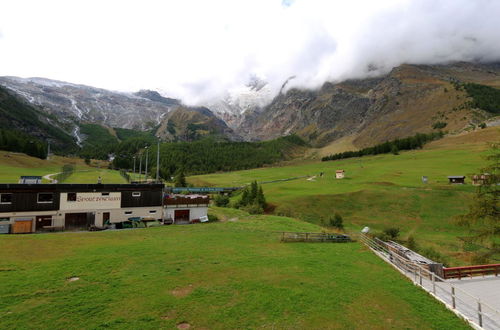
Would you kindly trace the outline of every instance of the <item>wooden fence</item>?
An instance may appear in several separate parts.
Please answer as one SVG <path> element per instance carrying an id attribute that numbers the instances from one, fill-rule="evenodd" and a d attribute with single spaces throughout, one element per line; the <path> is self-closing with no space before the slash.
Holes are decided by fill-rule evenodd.
<path id="1" fill-rule="evenodd" d="M 481 265 L 469 266 L 457 267 L 443 268 L 443 274 L 445 279 L 449 279 L 456 278 L 460 279 L 464 277 L 482 276 L 489 275 L 493 275 L 498 276 L 500 273 L 500 264 L 490 264 L 488 265 Z"/>
<path id="2" fill-rule="evenodd" d="M 387 249 L 385 245 L 381 244 L 364 234 L 360 234 L 359 239 L 377 255 L 387 262 L 391 264 L 420 287 L 430 293 L 437 299 L 442 302 L 449 308 L 455 311 L 472 324 L 474 328 L 478 328 L 492 330 L 496 330 L 500 329 L 500 312 L 498 310 L 458 287 L 455 283 L 450 282 L 418 264 L 410 261 Z"/>
<path id="3" fill-rule="evenodd" d="M 350 242 L 351 240 L 349 236 L 345 235 L 329 233 L 320 233 L 298 232 L 281 232 L 281 241 L 286 242 L 332 242 L 339 243 Z"/>

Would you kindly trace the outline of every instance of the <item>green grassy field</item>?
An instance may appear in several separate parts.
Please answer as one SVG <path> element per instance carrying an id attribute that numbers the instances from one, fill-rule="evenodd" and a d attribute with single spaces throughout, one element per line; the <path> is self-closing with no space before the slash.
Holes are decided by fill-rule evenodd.
<path id="1" fill-rule="evenodd" d="M 2 235 L 0 239 L 0 329 L 23 328 L 50 329 L 89 328 L 141 329 L 172 328 L 181 323 L 188 323 L 195 329 L 261 328 L 268 329 L 468 329 L 466 325 L 443 306 L 417 287 L 359 243 L 330 244 L 280 243 L 278 231 L 320 231 L 316 225 L 288 218 L 273 216 L 251 216 L 238 210 L 214 208 L 214 212 L 226 222 L 117 231 L 29 235 Z M 67 281 L 72 277 L 79 277 L 78 281 Z"/>
<path id="2" fill-rule="evenodd" d="M 248 184 L 253 180 L 268 181 L 307 175 L 315 178 L 308 180 L 304 178 L 291 181 L 263 184 L 263 188 L 268 202 L 274 207 L 273 213 L 299 218 L 314 223 L 320 224 L 322 219 L 327 219 L 338 211 L 344 218 L 347 231 L 358 231 L 365 226 L 378 230 L 389 227 L 397 227 L 401 229 L 403 239 L 412 234 L 420 246 L 431 247 L 448 256 L 450 264 L 466 264 L 470 262 L 468 253 L 463 253 L 461 242 L 456 238 L 466 234 L 465 228 L 455 225 L 454 216 L 464 213 L 475 190 L 468 177 L 466 185 L 448 185 L 447 175 L 469 175 L 477 173 L 479 169 L 485 165 L 484 155 L 489 151 L 485 141 L 498 138 L 498 129 L 494 128 L 462 137 L 452 137 L 431 143 L 423 150 L 403 152 L 399 155 L 382 155 L 325 162 L 312 161 L 281 167 L 273 167 L 219 174 L 214 174 L 190 177 L 188 181 L 198 185 L 237 186 Z M 345 169 L 347 178 L 341 180 L 334 179 L 336 169 Z M 425 175 L 429 178 L 429 184 L 423 184 L 420 178 Z M 324 177 L 319 177 L 319 172 L 324 172 Z"/>
<path id="3" fill-rule="evenodd" d="M 110 183 L 127 183 L 127 181 L 122 177 L 118 171 L 105 169 L 91 169 L 89 170 L 84 170 L 76 171 L 66 179 L 64 183 L 97 183 L 100 176 L 103 184 Z"/>
<path id="4" fill-rule="evenodd" d="M 24 154 L 0 151 L 0 183 L 17 183 L 20 176 L 41 176 L 61 172 L 63 164 L 71 164 L 75 166 L 75 172 L 63 183 L 97 183 L 97 179 L 100 175 L 103 183 L 126 183 L 126 180 L 120 175 L 118 171 L 110 170 L 104 168 L 100 169 L 86 165 L 83 159 L 54 156 L 49 160 L 44 160 L 37 158 L 28 156 Z M 43 183 L 49 183 L 50 181 L 43 179 Z M 107 166 L 104 163 L 100 166 Z"/>

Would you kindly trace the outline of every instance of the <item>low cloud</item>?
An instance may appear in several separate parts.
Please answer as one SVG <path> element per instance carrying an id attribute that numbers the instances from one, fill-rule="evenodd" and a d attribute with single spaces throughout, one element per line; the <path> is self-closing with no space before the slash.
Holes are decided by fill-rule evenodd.
<path id="1" fill-rule="evenodd" d="M 245 85 L 252 76 L 267 80 L 273 93 L 277 93 L 288 77 L 295 76 L 286 87 L 317 88 L 326 81 L 336 81 L 382 74 L 403 63 L 432 64 L 456 61 L 500 61 L 500 2 L 485 0 L 409 0 L 347 1 L 291 0 L 233 1 L 228 0 L 198 1 L 70 1 L 33 1 L 30 5 L 9 0 L 0 14 L 0 31 L 4 31 L 4 38 L 0 39 L 0 75 L 41 76 L 117 90 L 131 91 L 144 88 L 155 89 L 190 104 L 199 104 L 224 95 L 227 91 Z"/>

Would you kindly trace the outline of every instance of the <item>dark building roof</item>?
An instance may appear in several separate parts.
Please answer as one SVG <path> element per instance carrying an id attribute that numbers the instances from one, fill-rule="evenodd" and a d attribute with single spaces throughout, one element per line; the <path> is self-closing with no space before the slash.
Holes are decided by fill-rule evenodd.
<path id="1" fill-rule="evenodd" d="M 42 176 L 22 176 L 19 178 L 24 179 L 42 179 Z"/>
<path id="2" fill-rule="evenodd" d="M 448 179 L 463 179 L 466 177 L 464 176 L 448 176 Z"/>
<path id="3" fill-rule="evenodd" d="M 0 184 L 0 192 L 109 192 L 132 191 L 160 191 L 164 188 L 164 184 Z"/>

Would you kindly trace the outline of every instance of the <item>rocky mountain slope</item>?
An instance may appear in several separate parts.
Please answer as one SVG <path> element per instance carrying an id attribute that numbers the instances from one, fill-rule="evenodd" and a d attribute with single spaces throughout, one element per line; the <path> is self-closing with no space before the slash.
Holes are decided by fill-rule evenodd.
<path id="1" fill-rule="evenodd" d="M 35 106 L 31 105 L 18 95 L 0 85 L 0 130 L 5 130 L 28 135 L 46 146 L 49 140 L 54 151 L 74 152 L 77 148 L 75 141 L 71 135 L 71 128 L 59 120 L 57 116 L 50 115 Z"/>
<path id="2" fill-rule="evenodd" d="M 25 98 L 29 102 L 40 107 L 47 113 L 52 114 L 67 122 L 84 122 L 99 123 L 111 127 L 115 127 L 139 129 L 144 129 L 158 125 L 161 121 L 162 117 L 180 104 L 177 100 L 165 98 L 155 92 L 149 91 L 141 91 L 134 94 L 122 93 L 81 85 L 41 78 L 0 77 L 0 84 Z"/>
<path id="3" fill-rule="evenodd" d="M 317 91 L 292 89 L 275 97 L 261 112 L 247 115 L 247 120 L 242 121 L 235 130 L 246 139 L 270 139 L 289 134 L 295 133 L 304 138 L 314 146 L 321 147 L 335 141 L 348 141 L 347 148 L 361 148 L 396 138 L 409 136 L 419 132 L 425 133 L 433 130 L 433 125 L 439 122 L 446 123 L 446 130 L 458 131 L 483 121 L 492 115 L 480 109 L 473 109 L 470 105 L 470 98 L 463 88 L 455 88 L 456 83 L 472 82 L 500 88 L 500 64 L 483 64 L 457 63 L 452 65 L 403 65 L 393 69 L 390 73 L 382 77 L 347 81 L 339 83 L 326 83 Z"/>
<path id="4" fill-rule="evenodd" d="M 164 140 L 171 141 L 194 141 L 206 136 L 213 136 L 221 138 L 227 138 L 234 141 L 242 140 L 223 120 L 214 115 L 212 111 L 204 107 L 190 107 L 180 106 L 165 116 L 155 134 Z"/>
<path id="5" fill-rule="evenodd" d="M 492 114 L 474 107 L 469 93 L 458 84 L 470 82 L 500 88 L 500 64 L 455 63 L 448 65 L 400 65 L 385 76 L 334 83 L 328 82 L 317 90 L 284 89 L 274 98 L 265 81 L 254 78 L 244 87 L 228 91 L 225 98 L 206 103 L 207 107 L 186 107 L 178 100 L 165 97 L 154 91 L 144 90 L 134 93 L 121 93 L 80 85 L 40 78 L 0 77 L 0 84 L 46 114 L 50 118 L 58 118 L 57 126 L 74 135 L 81 146 L 83 137 L 79 132 L 81 123 L 92 123 L 108 127 L 131 128 L 141 130 L 156 129 L 156 135 L 171 141 L 191 141 L 207 135 L 214 135 L 236 140 L 267 140 L 294 133 L 302 137 L 314 147 L 322 147 L 335 143 L 345 149 L 361 148 L 396 138 L 433 131 L 437 124 L 452 132 L 457 132 L 487 120 Z"/>

